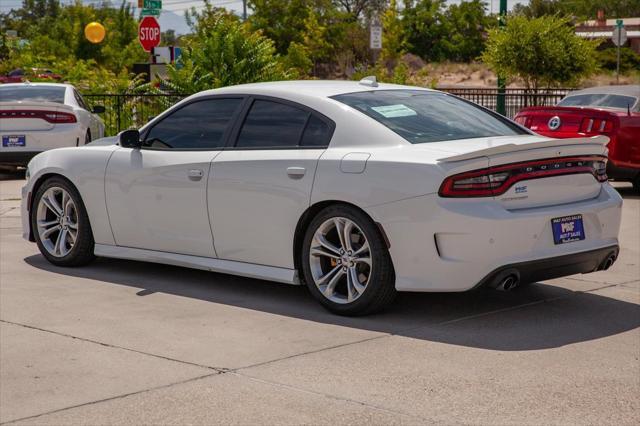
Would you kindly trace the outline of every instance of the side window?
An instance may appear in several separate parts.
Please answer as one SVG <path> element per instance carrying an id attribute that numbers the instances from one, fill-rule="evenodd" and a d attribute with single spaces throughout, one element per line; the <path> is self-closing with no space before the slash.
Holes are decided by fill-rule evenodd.
<path id="1" fill-rule="evenodd" d="M 236 147 L 297 147 L 306 124 L 309 113 L 298 108 L 280 103 L 263 100 L 255 100 L 247 115 L 237 140 Z"/>
<path id="2" fill-rule="evenodd" d="M 309 120 L 303 134 L 300 146 L 310 146 L 325 147 L 329 145 L 332 132 L 330 126 L 322 120 L 312 115 Z"/>
<path id="3" fill-rule="evenodd" d="M 89 111 L 89 108 L 80 94 L 75 90 L 73 90 L 74 98 L 75 96 L 76 101 L 80 107 L 88 111 Z"/>
<path id="4" fill-rule="evenodd" d="M 223 136 L 233 116 L 240 107 L 242 99 L 235 99 L 208 99 L 191 103 L 172 113 L 153 126 L 146 136 L 143 146 L 162 149 L 211 149 L 223 147 Z"/>

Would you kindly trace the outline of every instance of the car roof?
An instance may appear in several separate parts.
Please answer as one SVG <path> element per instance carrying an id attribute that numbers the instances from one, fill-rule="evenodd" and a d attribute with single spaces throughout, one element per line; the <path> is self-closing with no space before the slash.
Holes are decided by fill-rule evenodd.
<path id="1" fill-rule="evenodd" d="M 420 90 L 431 91 L 431 89 L 419 88 L 420 87 L 380 83 L 375 87 L 369 84 L 364 84 L 357 81 L 335 80 L 293 80 L 291 81 L 284 81 L 255 83 L 232 86 L 200 92 L 198 95 L 208 95 L 229 93 L 240 94 L 249 94 L 283 96 L 290 98 L 298 95 L 308 97 L 313 97 L 324 98 L 349 93 L 379 90 Z"/>
<path id="2" fill-rule="evenodd" d="M 632 96 L 636 98 L 640 98 L 640 85 L 612 85 L 610 86 L 598 86 L 574 91 L 570 92 L 567 97 L 578 95 L 587 94 L 614 94 L 619 95 Z"/>

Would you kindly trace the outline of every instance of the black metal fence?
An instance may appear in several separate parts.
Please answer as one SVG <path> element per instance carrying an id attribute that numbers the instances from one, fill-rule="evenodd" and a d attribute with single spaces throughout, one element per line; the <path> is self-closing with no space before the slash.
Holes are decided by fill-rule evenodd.
<path id="1" fill-rule="evenodd" d="M 116 135 L 119 131 L 129 128 L 139 128 L 152 118 L 179 101 L 189 95 L 173 94 L 88 94 L 83 95 L 89 106 L 104 105 L 106 110 L 102 116 L 106 127 L 105 131 L 106 135 Z M 524 89 L 505 89 L 506 117 L 513 118 L 523 107 L 538 105 L 556 105 L 571 89 L 552 89 L 541 92 L 533 93 Z M 457 88 L 441 88 L 438 89 L 456 95 L 493 110 L 497 108 L 498 88 Z"/>

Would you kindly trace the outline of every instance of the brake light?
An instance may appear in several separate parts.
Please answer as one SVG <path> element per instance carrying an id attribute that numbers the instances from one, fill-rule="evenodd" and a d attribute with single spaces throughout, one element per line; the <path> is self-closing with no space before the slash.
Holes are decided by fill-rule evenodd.
<path id="1" fill-rule="evenodd" d="M 530 116 L 522 115 L 521 116 L 517 116 L 515 119 L 515 122 L 527 128 L 530 128 L 532 119 L 531 118 Z"/>
<path id="2" fill-rule="evenodd" d="M 50 123 L 74 123 L 78 121 L 75 115 L 71 113 L 54 111 L 38 110 L 0 110 L 0 119 L 17 119 L 21 118 L 34 119 L 42 119 Z"/>
<path id="3" fill-rule="evenodd" d="M 564 175 L 587 173 L 592 174 L 597 181 L 602 182 L 607 181 L 606 168 L 606 157 L 598 156 L 586 156 L 582 157 L 566 157 L 523 162 L 504 165 L 466 172 L 447 177 L 443 182 L 439 190 L 439 195 L 443 197 L 482 197 L 497 196 L 505 193 L 511 186 L 520 181 Z"/>
<path id="4" fill-rule="evenodd" d="M 585 118 L 581 121 L 579 132 L 584 133 L 603 133 L 610 132 L 613 128 L 613 122 L 609 120 L 596 118 Z"/>

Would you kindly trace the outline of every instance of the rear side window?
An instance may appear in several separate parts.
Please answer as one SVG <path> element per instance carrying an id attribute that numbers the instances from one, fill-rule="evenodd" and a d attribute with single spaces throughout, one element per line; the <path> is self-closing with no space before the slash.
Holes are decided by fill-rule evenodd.
<path id="1" fill-rule="evenodd" d="M 411 143 L 425 143 L 452 140 L 496 136 L 505 136 L 529 133 L 508 120 L 500 117 L 472 104 L 450 95 L 438 92 L 411 90 L 380 90 L 339 95 L 332 98 L 363 113 L 386 126 Z"/>
<path id="2" fill-rule="evenodd" d="M 328 145 L 331 135 L 331 128 L 326 122 L 312 115 L 308 121 L 302 137 L 301 146 L 314 146 L 323 147 Z"/>
<path id="3" fill-rule="evenodd" d="M 160 149 L 212 149 L 221 148 L 224 143 L 223 137 L 233 117 L 242 103 L 242 99 L 208 99 L 191 103 L 181 108 L 164 118 L 152 127 L 145 139 L 144 146 Z"/>
<path id="4" fill-rule="evenodd" d="M 259 99 L 253 102 L 238 136 L 236 147 L 243 148 L 281 148 L 312 147 L 327 147 L 333 128 L 327 123 L 306 110 L 282 103 Z"/>
<path id="5" fill-rule="evenodd" d="M 52 102 L 64 104 L 66 87 L 44 86 L 28 86 L 0 86 L 0 101 L 5 102 L 27 101 L 44 102 Z"/>

